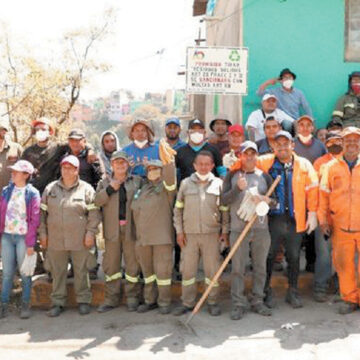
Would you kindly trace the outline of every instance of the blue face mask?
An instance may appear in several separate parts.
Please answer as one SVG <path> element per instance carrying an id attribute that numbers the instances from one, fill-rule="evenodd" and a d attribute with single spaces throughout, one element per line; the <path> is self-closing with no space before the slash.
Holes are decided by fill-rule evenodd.
<path id="1" fill-rule="evenodd" d="M 199 145 L 201 146 L 191 146 L 192 149 L 196 152 L 200 151 L 202 149 L 203 145 Z"/>

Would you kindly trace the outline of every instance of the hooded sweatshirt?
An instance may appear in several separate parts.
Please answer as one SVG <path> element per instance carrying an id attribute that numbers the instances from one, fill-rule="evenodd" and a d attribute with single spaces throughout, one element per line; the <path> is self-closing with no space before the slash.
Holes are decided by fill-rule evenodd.
<path id="1" fill-rule="evenodd" d="M 120 150 L 119 140 L 118 139 L 117 135 L 113 131 L 107 130 L 102 133 L 100 139 L 101 146 L 100 157 L 104 165 L 106 174 L 108 176 L 110 176 L 112 172 L 110 159 L 111 155 L 105 151 L 103 144 L 103 139 L 105 135 L 113 135 L 115 138 L 116 143 L 116 147 L 115 151 Z"/>

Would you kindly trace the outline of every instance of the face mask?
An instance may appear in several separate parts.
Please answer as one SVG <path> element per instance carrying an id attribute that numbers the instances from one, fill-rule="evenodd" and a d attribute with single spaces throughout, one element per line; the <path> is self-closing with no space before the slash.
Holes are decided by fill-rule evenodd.
<path id="1" fill-rule="evenodd" d="M 300 134 L 298 134 L 298 138 L 300 139 L 302 143 L 307 144 L 305 143 L 309 143 L 312 138 L 312 134 L 308 135 L 309 136 L 304 136 Z"/>
<path id="2" fill-rule="evenodd" d="M 294 80 L 288 79 L 290 80 L 284 80 L 282 83 L 283 87 L 287 88 L 285 89 L 289 89 L 293 86 Z"/>
<path id="3" fill-rule="evenodd" d="M 135 140 L 134 141 L 134 145 L 135 143 L 136 147 L 140 148 L 144 148 L 147 144 L 148 142 L 148 140 L 141 141 Z"/>
<path id="4" fill-rule="evenodd" d="M 360 84 L 356 83 L 354 84 L 352 84 L 351 87 L 354 93 L 356 94 L 360 94 Z"/>
<path id="5" fill-rule="evenodd" d="M 266 215 L 268 214 L 269 210 L 270 209 L 268 204 L 264 201 L 262 201 L 258 203 L 255 209 L 255 211 L 257 215 L 259 218 L 260 223 L 264 223 Z"/>
<path id="6" fill-rule="evenodd" d="M 197 132 L 193 133 L 190 134 L 190 139 L 192 143 L 196 144 L 200 144 L 203 140 L 204 138 L 204 134 Z"/>
<path id="7" fill-rule="evenodd" d="M 200 180 L 206 182 L 204 181 L 208 181 L 211 175 L 211 172 L 207 173 L 209 174 L 203 175 L 202 175 L 197 172 L 195 173 L 196 175 L 199 179 Z"/>
<path id="8" fill-rule="evenodd" d="M 329 152 L 330 153 L 336 155 L 341 153 L 342 151 L 342 147 L 343 146 L 339 145 L 333 144 L 335 145 L 332 145 L 328 147 L 327 148 Z"/>
<path id="9" fill-rule="evenodd" d="M 154 181 L 159 179 L 161 175 L 161 169 L 160 168 L 158 169 L 153 170 L 149 171 L 148 172 L 147 177 L 149 181 Z"/>
<path id="10" fill-rule="evenodd" d="M 42 142 L 47 140 L 49 137 L 49 131 L 47 130 L 38 130 L 37 132 L 36 130 L 35 137 L 38 142 Z"/>

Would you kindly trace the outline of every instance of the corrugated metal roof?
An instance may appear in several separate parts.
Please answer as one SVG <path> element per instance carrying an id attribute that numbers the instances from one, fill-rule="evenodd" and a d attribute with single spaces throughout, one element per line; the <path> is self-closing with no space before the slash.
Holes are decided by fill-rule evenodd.
<path id="1" fill-rule="evenodd" d="M 196 16 L 203 15 L 206 13 L 206 9 L 208 0 L 194 0 L 193 9 L 193 16 Z"/>

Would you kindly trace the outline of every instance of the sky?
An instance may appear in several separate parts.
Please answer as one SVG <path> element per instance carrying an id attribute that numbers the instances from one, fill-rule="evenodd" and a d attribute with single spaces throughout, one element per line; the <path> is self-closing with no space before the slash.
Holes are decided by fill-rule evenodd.
<path id="1" fill-rule="evenodd" d="M 115 7 L 117 15 L 117 20 L 114 26 L 114 34 L 103 43 L 98 46 L 96 56 L 103 61 L 112 65 L 110 72 L 93 77 L 82 93 L 82 99 L 88 99 L 108 95 L 111 91 L 123 88 L 129 89 L 137 93 L 148 91 L 161 91 L 174 88 L 185 88 L 185 76 L 178 76 L 177 72 L 181 65 L 185 65 L 186 46 L 194 46 L 194 39 L 198 36 L 199 18 L 192 17 L 192 10 L 193 0 L 99 0 L 95 1 L 81 0 L 0 0 L 0 21 L 6 23 L 14 39 L 18 39 L 17 43 L 25 45 L 32 50 L 34 54 L 44 57 L 52 55 L 58 51 L 59 40 L 64 32 L 86 26 L 99 20 L 104 10 L 109 7 Z M 162 55 L 155 55 L 159 50 Z"/>

